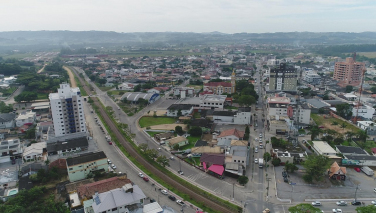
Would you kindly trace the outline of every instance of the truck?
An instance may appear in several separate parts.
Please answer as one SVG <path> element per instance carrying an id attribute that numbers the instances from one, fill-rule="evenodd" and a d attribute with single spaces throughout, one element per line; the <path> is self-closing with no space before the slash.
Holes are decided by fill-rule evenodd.
<path id="1" fill-rule="evenodd" d="M 258 161 L 259 165 L 259 168 L 263 168 L 263 158 L 259 158 L 259 163 Z"/>
<path id="2" fill-rule="evenodd" d="M 361 168 L 361 172 L 362 170 L 365 174 L 369 176 L 373 176 L 374 175 L 374 171 L 370 168 L 368 166 L 364 166 L 362 167 Z"/>

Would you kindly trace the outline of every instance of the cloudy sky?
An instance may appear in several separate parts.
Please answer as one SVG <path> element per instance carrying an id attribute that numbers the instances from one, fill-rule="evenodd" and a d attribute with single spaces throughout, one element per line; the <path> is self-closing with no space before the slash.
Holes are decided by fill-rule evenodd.
<path id="1" fill-rule="evenodd" d="M 167 31 L 184 32 L 207 32 L 218 31 L 226 33 L 232 33 L 247 32 L 251 33 L 305 31 L 320 32 L 332 32 L 336 31 L 351 32 L 376 31 L 376 0 L 370 0 L 184 0 L 56 0 L 0 0 L 0 31 L 33 30 L 68 30 L 79 31 L 94 30 L 124 32 L 163 32 Z"/>

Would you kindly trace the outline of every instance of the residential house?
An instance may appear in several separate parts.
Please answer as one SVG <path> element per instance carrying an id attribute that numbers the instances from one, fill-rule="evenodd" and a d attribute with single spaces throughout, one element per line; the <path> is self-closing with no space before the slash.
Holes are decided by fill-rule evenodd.
<path id="1" fill-rule="evenodd" d="M 36 112 L 28 111 L 29 112 L 19 114 L 17 118 L 15 119 L 16 123 L 16 126 L 19 127 L 20 127 L 26 124 L 27 125 L 29 125 L 34 124 L 34 123 L 36 119 Z"/>
<path id="2" fill-rule="evenodd" d="M 175 137 L 167 140 L 166 141 L 165 143 L 171 148 L 173 148 L 177 143 L 179 147 L 181 147 L 188 144 L 189 143 L 188 139 L 182 136 L 177 136 L 179 137 Z"/>
<path id="3" fill-rule="evenodd" d="M 219 136 L 216 138 L 218 142 L 217 145 L 224 148 L 232 146 L 231 145 L 231 141 L 234 140 L 239 140 L 243 139 L 245 131 L 240 131 L 236 129 L 229 129 L 221 132 Z"/>
<path id="4" fill-rule="evenodd" d="M 76 157 L 69 158 L 66 160 L 67 166 L 68 175 L 71 182 L 84 179 L 86 178 L 88 174 L 92 173 L 94 171 L 107 171 L 108 168 L 107 157 L 103 151 L 99 152 L 94 152 L 86 153 Z"/>
<path id="5" fill-rule="evenodd" d="M 246 140 L 232 140 L 231 142 L 231 146 L 249 146 L 249 142 Z"/>
<path id="6" fill-rule="evenodd" d="M 60 141 L 52 142 L 47 144 L 47 151 L 49 155 L 59 155 L 71 152 L 78 152 L 83 151 L 88 149 L 88 141 L 86 136 L 83 137 L 75 138 L 74 138 L 62 141 Z"/>
<path id="7" fill-rule="evenodd" d="M 146 196 L 142 191 L 137 185 L 133 185 L 129 183 L 130 184 L 126 184 L 121 188 L 114 189 L 103 193 L 96 193 L 93 197 L 92 209 L 94 213 L 101 213 L 105 212 L 118 213 L 129 213 L 133 206 L 141 205 L 145 202 Z"/>
<path id="8" fill-rule="evenodd" d="M 167 108 L 167 116 L 172 117 L 176 117 L 185 116 L 191 114 L 193 110 L 193 105 L 188 104 L 184 105 L 178 104 L 173 104 Z M 181 115 L 179 113 L 180 111 Z"/>
<path id="9" fill-rule="evenodd" d="M 156 134 L 155 133 L 154 137 L 157 141 L 161 141 L 163 139 L 169 139 L 173 136 L 174 136 L 173 132 L 164 132 Z"/>
<path id="10" fill-rule="evenodd" d="M 363 130 L 368 132 L 366 133 L 369 135 L 376 135 L 376 127 L 375 122 L 369 121 L 357 121 L 357 126 Z"/>
<path id="11" fill-rule="evenodd" d="M 312 141 L 313 145 L 312 147 L 315 152 L 319 155 L 330 156 L 336 156 L 337 153 L 327 142 L 323 141 Z"/>
<path id="12" fill-rule="evenodd" d="M 15 127 L 15 120 L 16 114 L 12 113 L 1 113 L 0 116 L 0 129 L 4 129 L 13 128 Z"/>
<path id="13" fill-rule="evenodd" d="M 43 154 L 47 152 L 46 147 L 47 147 L 47 143 L 45 142 L 37 142 L 39 143 L 34 143 L 24 149 L 22 156 L 25 161 L 30 160 L 40 160 L 43 158 Z"/>
<path id="14" fill-rule="evenodd" d="M 340 167 L 336 161 L 334 161 L 330 168 L 328 170 L 328 174 L 330 179 L 337 180 L 346 180 L 346 167 Z"/>
<path id="15" fill-rule="evenodd" d="M 76 191 L 77 191 L 80 198 L 81 199 L 91 199 L 96 192 L 101 193 L 109 191 L 115 189 L 120 188 L 126 184 L 132 183 L 131 182 L 127 177 L 126 175 L 121 175 L 123 176 L 119 176 L 106 179 L 90 183 L 85 184 L 78 186 Z"/>

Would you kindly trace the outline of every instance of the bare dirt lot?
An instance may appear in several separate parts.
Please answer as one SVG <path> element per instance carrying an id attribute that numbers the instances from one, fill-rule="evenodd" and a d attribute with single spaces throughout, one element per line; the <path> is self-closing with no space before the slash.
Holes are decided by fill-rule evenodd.
<path id="1" fill-rule="evenodd" d="M 186 131 L 188 130 L 188 129 L 186 124 L 160 124 L 162 125 L 158 125 L 150 126 L 150 129 L 157 130 L 174 130 L 176 126 L 181 126 L 185 132 Z"/>

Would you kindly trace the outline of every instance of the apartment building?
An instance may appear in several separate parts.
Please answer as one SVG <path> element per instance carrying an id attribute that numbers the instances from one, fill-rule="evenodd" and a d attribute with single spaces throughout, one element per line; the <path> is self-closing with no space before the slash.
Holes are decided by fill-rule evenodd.
<path id="1" fill-rule="evenodd" d="M 64 83 L 60 85 L 57 93 L 50 93 L 49 96 L 53 121 L 55 136 L 62 136 L 68 134 L 79 132 L 86 132 L 85 118 L 84 113 L 83 105 L 80 90 L 79 88 L 71 88 L 68 83 Z"/>
<path id="2" fill-rule="evenodd" d="M 297 86 L 297 69 L 294 67 L 285 63 L 279 63 L 281 64 L 277 67 L 270 69 L 269 87 L 269 91 L 295 91 Z"/>
<path id="3" fill-rule="evenodd" d="M 0 159 L 0 163 L 7 162 L 8 162 L 12 159 L 9 158 L 12 156 L 19 156 L 22 154 L 23 150 L 21 146 L 20 141 L 19 139 L 13 139 L 9 140 L 5 140 L 0 142 L 0 154 L 1 152 Z"/>
<path id="4" fill-rule="evenodd" d="M 94 171 L 106 171 L 108 170 L 108 166 L 107 157 L 103 151 L 99 152 L 94 152 L 83 154 L 79 156 L 70 158 L 67 158 L 66 162 L 69 179 L 72 182 L 84 179 L 86 178 L 88 174 L 92 173 Z"/>
<path id="5" fill-rule="evenodd" d="M 321 76 L 317 74 L 308 74 L 304 76 L 304 81 L 313 85 L 319 85 L 321 82 Z"/>
<path id="6" fill-rule="evenodd" d="M 361 62 L 356 62 L 354 58 L 350 57 L 349 57 L 343 62 L 337 62 L 335 63 L 333 79 L 341 82 L 339 83 L 344 85 L 342 86 L 351 85 L 359 85 L 361 81 L 361 74 L 363 69 L 365 69 L 365 63 Z"/>

